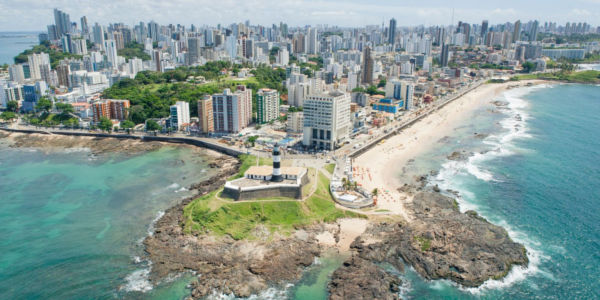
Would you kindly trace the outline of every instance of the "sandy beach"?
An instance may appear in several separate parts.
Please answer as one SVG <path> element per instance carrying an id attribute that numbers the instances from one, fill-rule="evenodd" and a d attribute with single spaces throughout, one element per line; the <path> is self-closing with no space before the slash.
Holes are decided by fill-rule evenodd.
<path id="1" fill-rule="evenodd" d="M 375 146 L 355 159 L 353 167 L 363 171 L 366 176 L 356 176 L 357 181 L 368 190 L 378 189 L 377 210 L 386 210 L 393 214 L 400 214 L 409 222 L 413 217 L 403 206 L 413 200 L 409 194 L 398 191 L 401 186 L 398 173 L 412 159 L 434 147 L 438 141 L 449 134 L 453 129 L 462 125 L 476 111 L 480 108 L 490 104 L 493 99 L 512 86 L 522 86 L 531 83 L 542 83 L 542 81 L 523 81 L 518 83 L 510 82 L 499 84 L 484 84 L 455 100 L 392 137 L 386 140 L 383 144 Z"/>

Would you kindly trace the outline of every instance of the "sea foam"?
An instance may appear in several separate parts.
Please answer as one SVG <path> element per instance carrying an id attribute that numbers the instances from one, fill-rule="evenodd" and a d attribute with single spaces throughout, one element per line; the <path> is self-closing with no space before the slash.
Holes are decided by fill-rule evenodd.
<path id="1" fill-rule="evenodd" d="M 121 286 L 121 290 L 124 290 L 130 292 L 135 291 L 142 292 L 146 292 L 152 290 L 153 286 L 149 280 L 149 276 L 151 267 L 151 263 L 147 268 L 140 269 L 135 271 L 128 275 L 125 279 L 126 283 Z"/>
<path id="2" fill-rule="evenodd" d="M 474 154 L 465 161 L 446 161 L 437 175 L 430 184 L 437 184 L 443 191 L 448 189 L 458 191 L 457 201 L 459 202 L 461 211 L 473 210 L 481 212 L 474 193 L 461 186 L 460 175 L 470 175 L 482 181 L 496 181 L 492 173 L 484 169 L 484 163 L 496 158 L 510 155 L 527 150 L 518 148 L 514 143 L 517 139 L 530 138 L 534 137 L 528 132 L 527 121 L 532 119 L 527 112 L 528 103 L 523 97 L 535 90 L 543 88 L 551 88 L 551 85 L 540 85 L 531 87 L 522 88 L 506 91 L 502 97 L 508 102 L 507 109 L 501 111 L 507 116 L 498 123 L 504 129 L 501 133 L 489 136 L 483 140 L 483 143 L 491 148 L 489 151 Z M 487 290 L 504 288 L 521 281 L 532 275 L 541 275 L 553 279 L 552 275 L 540 269 L 540 263 L 551 258 L 539 250 L 540 246 L 535 240 L 514 229 L 502 219 L 494 222 L 506 229 L 511 239 L 524 245 L 530 262 L 527 266 L 514 266 L 506 276 L 499 280 L 489 280 L 477 288 L 467 288 L 448 282 L 462 290 L 477 295 Z"/>

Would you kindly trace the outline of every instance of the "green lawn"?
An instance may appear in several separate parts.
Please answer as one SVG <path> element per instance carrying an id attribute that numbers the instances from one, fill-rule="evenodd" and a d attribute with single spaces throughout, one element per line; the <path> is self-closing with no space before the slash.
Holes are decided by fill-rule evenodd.
<path id="1" fill-rule="evenodd" d="M 600 71 L 590 70 L 585 71 L 576 72 L 568 73 L 550 73 L 528 74 L 516 75 L 511 78 L 512 81 L 525 80 L 539 79 L 548 80 L 556 80 L 572 82 L 577 83 L 600 83 Z"/>
<path id="2" fill-rule="evenodd" d="M 189 233 L 210 233 L 219 236 L 228 235 L 235 239 L 254 238 L 252 231 L 257 225 L 262 224 L 272 233 L 276 231 L 285 234 L 289 234 L 296 228 L 320 222 L 332 222 L 340 218 L 353 217 L 365 218 L 364 215 L 336 208 L 329 192 L 329 181 L 324 174 L 319 173 L 316 192 L 304 201 L 276 199 L 266 201 L 250 202 L 236 202 L 216 197 L 219 191 L 215 191 L 193 201 L 184 208 L 184 232 Z"/>
<path id="3" fill-rule="evenodd" d="M 325 169 L 331 174 L 333 174 L 334 173 L 335 165 L 334 163 L 330 164 L 329 164 L 325 166 Z"/>

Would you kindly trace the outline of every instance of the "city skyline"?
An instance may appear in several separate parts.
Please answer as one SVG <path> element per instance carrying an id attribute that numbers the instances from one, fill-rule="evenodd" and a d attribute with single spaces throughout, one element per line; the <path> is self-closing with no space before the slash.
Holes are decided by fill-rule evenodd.
<path id="1" fill-rule="evenodd" d="M 124 2 L 114 1 L 104 1 L 101 6 L 89 1 L 64 1 L 24 1 L 16 3 L 0 2 L 0 31 L 43 31 L 46 25 L 53 22 L 51 11 L 56 7 L 71 15 L 72 22 L 78 21 L 80 17 L 87 16 L 90 24 L 97 22 L 102 24 L 115 23 L 133 24 L 142 21 L 155 21 L 161 24 L 204 25 L 226 25 L 248 20 L 253 24 L 269 25 L 284 22 L 291 26 L 320 25 L 351 27 L 388 23 L 391 18 L 396 18 L 398 26 L 433 25 L 449 25 L 461 21 L 478 24 L 483 19 L 489 20 L 490 25 L 508 22 L 536 20 L 562 23 L 571 22 L 585 22 L 597 26 L 596 20 L 600 17 L 600 0 L 577 0 L 567 3 L 555 1 L 530 1 L 526 3 L 510 0 L 492 4 L 469 1 L 463 1 L 449 5 L 443 1 L 405 1 L 401 4 L 388 1 L 366 2 L 362 0 L 322 2 L 309 0 L 297 1 L 251 1 L 239 4 L 234 1 L 221 1 L 218 7 L 207 1 L 174 0 L 168 3 L 153 3 L 137 0 Z M 276 10 L 279 14 L 274 16 L 271 12 Z M 195 8 L 191 13 L 189 7 Z"/>

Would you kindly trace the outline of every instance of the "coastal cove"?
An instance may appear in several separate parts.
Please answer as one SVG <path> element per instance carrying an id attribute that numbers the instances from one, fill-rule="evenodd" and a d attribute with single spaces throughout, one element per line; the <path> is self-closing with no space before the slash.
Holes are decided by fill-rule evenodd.
<path id="1" fill-rule="evenodd" d="M 189 195 L 188 187 L 217 173 L 209 164 L 217 155 L 187 147 L 148 143 L 141 146 L 125 143 L 115 145 L 131 153 L 104 151 L 111 146 L 111 140 L 105 140 L 101 149 L 95 144 L 78 137 L 79 143 L 70 148 L 54 147 L 47 140 L 34 146 L 34 135 L 26 136 L 30 145 L 13 148 L 14 144 L 20 142 L 15 133 L 8 137 L 3 134 L 0 143 L 0 203 L 3 228 L 0 241 L 0 287 L 4 297 L 15 299 L 38 298 L 80 299 L 85 298 L 127 298 L 164 299 L 165 293 L 179 299 L 189 292 L 178 282 L 160 284 L 152 289 L 147 276 L 151 264 L 143 258 L 143 239 L 153 231 L 152 223 L 168 208 Z"/>

